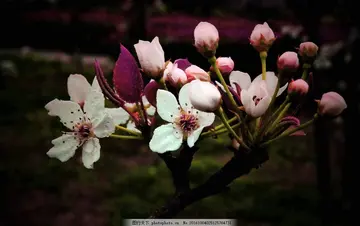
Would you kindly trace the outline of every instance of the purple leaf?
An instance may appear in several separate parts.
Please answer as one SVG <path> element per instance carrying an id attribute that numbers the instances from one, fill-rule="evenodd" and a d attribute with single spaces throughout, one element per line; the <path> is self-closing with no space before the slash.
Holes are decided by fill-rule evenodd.
<path id="1" fill-rule="evenodd" d="M 158 90 L 159 88 L 160 90 L 160 85 L 154 80 L 152 80 L 145 86 L 144 93 L 147 99 L 151 105 L 156 106 L 156 94 Z"/>
<path id="2" fill-rule="evenodd" d="M 188 60 L 187 58 L 183 59 L 181 58 L 176 60 L 175 59 L 174 64 L 177 64 L 179 69 L 183 70 L 183 71 L 187 70 L 185 69 L 189 67 L 192 65 Z"/>
<path id="3" fill-rule="evenodd" d="M 143 91 L 143 80 L 139 69 L 135 59 L 127 49 L 122 45 L 120 45 L 120 53 L 115 65 L 113 72 L 113 81 L 115 89 L 118 95 L 125 101 L 131 103 L 141 102 L 141 95 Z"/>

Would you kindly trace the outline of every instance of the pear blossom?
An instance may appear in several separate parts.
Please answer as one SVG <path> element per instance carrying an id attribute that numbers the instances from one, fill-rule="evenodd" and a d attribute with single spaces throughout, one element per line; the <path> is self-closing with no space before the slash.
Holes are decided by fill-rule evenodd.
<path id="1" fill-rule="evenodd" d="M 213 112 L 217 110 L 220 106 L 221 104 L 221 95 L 219 91 L 213 84 L 209 82 L 204 82 L 199 80 L 195 80 L 190 83 L 189 96 L 191 104 L 193 105 L 195 109 L 206 112 Z"/>
<path id="2" fill-rule="evenodd" d="M 186 68 L 185 72 L 187 76 L 189 82 L 190 81 L 197 79 L 204 81 L 210 81 L 211 79 L 209 74 L 205 71 L 199 67 L 195 65 L 191 65 L 190 67 Z"/>
<path id="3" fill-rule="evenodd" d="M 298 79 L 294 81 L 291 81 L 288 87 L 288 93 L 297 93 L 303 95 L 304 95 L 308 92 L 309 86 L 307 82 L 302 79 Z"/>
<path id="4" fill-rule="evenodd" d="M 66 101 L 55 99 L 48 103 L 45 107 L 47 109 L 50 116 L 58 116 L 65 127 L 71 130 L 71 132 L 66 132 L 61 136 L 51 141 L 54 146 L 46 153 L 50 157 L 59 159 L 62 163 L 74 156 L 76 150 L 82 145 L 82 161 L 84 166 L 89 169 L 93 168 L 94 162 L 98 161 L 100 157 L 100 147 L 99 138 L 109 137 L 115 130 L 115 125 L 113 119 L 105 110 L 105 100 L 103 94 L 92 88 L 91 91 L 87 94 L 82 110 L 78 103 L 71 101 Z"/>
<path id="5" fill-rule="evenodd" d="M 188 80 L 186 74 L 183 70 L 179 69 L 177 64 L 176 63 L 172 65 L 172 67 L 167 75 L 166 80 L 170 82 L 170 84 L 174 87 L 178 87 L 183 85 L 188 82 L 186 81 Z"/>
<path id="6" fill-rule="evenodd" d="M 163 76 L 163 72 L 165 68 L 165 59 L 164 52 L 157 36 L 152 40 L 151 44 L 149 41 L 138 40 L 140 41 L 138 43 L 134 45 L 142 70 L 148 75 L 153 78 L 158 78 L 162 76 Z"/>
<path id="7" fill-rule="evenodd" d="M 215 114 L 203 112 L 196 109 L 190 104 L 189 95 L 190 84 L 188 83 L 181 88 L 179 92 L 179 105 L 175 97 L 171 92 L 163 90 L 157 90 L 157 112 L 161 118 L 169 123 L 160 126 L 154 130 L 153 136 L 149 144 L 150 149 L 154 152 L 161 153 L 169 151 L 176 151 L 181 147 L 183 140 L 187 140 L 187 145 L 192 148 L 198 139 L 203 129 L 213 123 L 215 118 Z"/>
<path id="8" fill-rule="evenodd" d="M 319 111 L 318 111 L 320 115 L 337 116 L 342 113 L 343 110 L 347 108 L 347 105 L 343 97 L 339 94 L 335 92 L 329 92 L 324 94 L 323 94 L 321 99 L 322 100 L 318 101 L 319 105 Z"/>
<path id="9" fill-rule="evenodd" d="M 280 70 L 286 70 L 284 69 L 291 70 L 296 70 L 299 66 L 299 60 L 296 52 L 288 51 L 284 53 L 278 58 L 277 65 Z"/>
<path id="10" fill-rule="evenodd" d="M 262 81 L 262 74 L 258 75 L 252 82 L 249 74 L 242 72 L 238 71 L 234 71 L 229 75 L 230 84 L 233 89 L 238 91 L 241 98 L 241 101 L 245 109 L 246 113 L 255 118 L 260 116 L 265 113 L 265 112 L 269 106 L 272 97 L 275 91 L 277 85 L 278 79 L 274 72 L 266 72 L 266 79 Z M 278 90 L 277 96 L 281 95 L 287 88 L 288 84 L 287 83 Z"/>
<path id="11" fill-rule="evenodd" d="M 83 75 L 79 74 L 71 74 L 68 78 L 67 83 L 68 93 L 70 97 L 70 100 L 73 101 L 77 103 L 82 107 L 84 106 L 84 103 L 91 89 L 93 89 L 101 93 L 102 93 L 102 91 L 100 87 L 96 77 L 94 79 L 92 85 L 90 85 L 86 78 Z M 124 122 L 124 120 L 128 114 L 123 108 L 105 108 L 105 112 L 112 116 L 115 124 L 117 125 L 126 123 L 126 119 Z"/>
<path id="12" fill-rule="evenodd" d="M 315 43 L 311 42 L 304 42 L 300 44 L 299 50 L 299 54 L 300 56 L 309 57 L 315 57 L 317 54 L 319 48 L 318 47 Z"/>
<path id="13" fill-rule="evenodd" d="M 254 28 L 250 36 L 250 43 L 254 48 L 260 52 L 263 51 L 267 51 L 271 46 L 275 39 L 275 34 L 266 22 L 263 23 L 265 24 L 257 24 Z"/>
<path id="14" fill-rule="evenodd" d="M 218 57 L 216 60 L 216 64 L 222 74 L 227 74 L 231 72 L 234 68 L 234 61 L 230 58 L 232 57 Z"/>
<path id="15" fill-rule="evenodd" d="M 194 32 L 195 46 L 200 53 L 207 57 L 210 57 L 214 55 L 218 46 L 219 38 L 219 34 L 217 29 L 213 24 L 206 22 L 201 22 L 195 27 Z"/>

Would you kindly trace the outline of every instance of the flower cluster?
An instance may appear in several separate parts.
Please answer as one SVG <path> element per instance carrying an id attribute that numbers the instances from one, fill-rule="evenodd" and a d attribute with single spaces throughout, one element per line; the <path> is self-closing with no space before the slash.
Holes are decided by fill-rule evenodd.
<path id="1" fill-rule="evenodd" d="M 99 63 L 95 61 L 96 76 L 91 85 L 83 75 L 73 74 L 68 77 L 68 92 L 71 100 L 53 100 L 45 106 L 51 116 L 58 116 L 63 124 L 69 131 L 51 142 L 54 146 L 46 154 L 65 162 L 74 155 L 76 150 L 82 145 L 82 160 L 85 168 L 92 168 L 94 163 L 100 159 L 100 149 L 99 138 L 109 137 L 114 138 L 144 140 L 148 142 L 150 150 L 160 154 L 179 150 L 185 146 L 192 149 L 200 139 L 212 138 L 223 133 L 229 133 L 234 148 L 238 151 L 244 150 L 251 151 L 264 147 L 281 138 L 293 135 L 304 135 L 302 130 L 320 117 L 336 117 L 347 107 L 344 99 L 336 92 L 324 93 L 320 100 L 316 100 L 318 108 L 312 120 L 302 124 L 296 116 L 289 113 L 291 106 L 300 104 L 309 90 L 308 78 L 318 50 L 317 45 L 311 42 L 302 43 L 296 52 L 285 52 L 277 59 L 278 72 L 267 71 L 266 62 L 268 51 L 276 39 L 274 33 L 267 23 L 256 25 L 250 37 L 250 43 L 259 53 L 262 73 L 252 80 L 248 73 L 234 70 L 234 61 L 229 57 L 215 57 L 219 42 L 219 33 L 215 26 L 206 22 L 199 22 L 194 31 L 194 44 L 198 52 L 204 56 L 210 64 L 208 71 L 190 63 L 188 59 L 166 60 L 163 49 L 157 36 L 151 42 L 141 40 L 134 46 L 140 66 L 132 55 L 124 46 L 120 46 L 120 53 L 113 70 L 113 88 L 107 81 Z M 117 107 L 105 108 L 105 97 Z M 284 100 L 278 107 L 276 98 L 286 94 Z M 152 80 L 144 86 L 142 76 L 148 76 Z M 216 116 L 222 121 L 220 125 L 213 126 Z M 301 78 L 294 78 L 301 68 L 303 72 Z"/>

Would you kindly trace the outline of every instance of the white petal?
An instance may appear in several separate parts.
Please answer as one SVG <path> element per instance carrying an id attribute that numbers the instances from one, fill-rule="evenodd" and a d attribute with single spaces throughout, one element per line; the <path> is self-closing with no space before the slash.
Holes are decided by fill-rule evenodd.
<path id="1" fill-rule="evenodd" d="M 117 125 L 124 124 L 129 120 L 130 116 L 123 108 L 105 108 L 105 112 L 112 117 L 113 120 L 116 126 Z"/>
<path id="2" fill-rule="evenodd" d="M 80 140 L 75 137 L 77 136 L 65 134 L 51 141 L 54 146 L 47 153 L 48 156 L 52 158 L 56 158 L 60 160 L 62 162 L 64 162 L 70 159 L 75 154 L 75 150 L 77 149 L 80 144 Z"/>
<path id="3" fill-rule="evenodd" d="M 157 109 L 158 113 L 162 119 L 169 122 L 173 122 L 179 115 L 180 117 L 180 107 L 175 97 L 171 92 L 163 90 L 158 90 L 156 99 L 157 101 Z"/>
<path id="4" fill-rule="evenodd" d="M 86 168 L 91 169 L 93 168 L 93 163 L 99 160 L 100 156 L 100 151 L 101 145 L 100 147 L 99 139 L 95 138 L 93 138 L 86 141 L 86 142 L 83 146 L 82 156 L 82 160 L 83 164 Z"/>
<path id="5" fill-rule="evenodd" d="M 72 130 L 76 123 L 81 122 L 84 118 L 84 114 L 82 110 L 80 109 L 80 105 L 74 102 L 70 101 L 64 101 L 56 99 L 54 99 L 54 100 L 48 103 L 45 107 L 49 112 L 47 113 L 51 116 L 58 116 L 63 124 L 68 128 Z"/>
<path id="6" fill-rule="evenodd" d="M 221 88 L 222 90 L 222 91 L 226 92 L 225 88 L 224 87 L 220 82 L 216 81 L 215 80 L 215 84 Z"/>
<path id="7" fill-rule="evenodd" d="M 160 57 L 159 61 L 160 59 L 160 62 L 165 63 L 165 58 L 163 49 L 159 41 L 159 38 L 157 36 L 152 40 L 151 44 L 152 43 L 157 51 L 158 54 L 156 54 Z"/>
<path id="8" fill-rule="evenodd" d="M 197 116 L 199 125 L 201 126 L 199 127 L 206 127 L 212 125 L 215 119 L 215 115 L 214 113 L 210 113 L 202 112 L 199 111 L 198 115 Z"/>
<path id="9" fill-rule="evenodd" d="M 95 118 L 93 118 L 91 122 L 92 122 L 94 133 L 98 138 L 108 137 L 109 136 L 113 133 L 115 132 L 115 124 L 112 118 L 109 114 L 106 114 L 105 112 L 100 115 L 99 115 Z"/>
<path id="10" fill-rule="evenodd" d="M 271 97 L 275 91 L 277 85 L 278 79 L 274 72 L 266 72 L 266 78 L 265 80 L 267 87 L 268 92 Z M 252 87 L 254 85 L 258 84 L 258 82 L 262 81 L 262 76 L 261 74 L 255 78 L 252 83 L 250 87 Z"/>
<path id="11" fill-rule="evenodd" d="M 271 102 L 271 98 L 270 96 L 266 96 L 261 100 L 260 101 L 255 107 L 253 107 L 252 111 L 251 116 L 255 118 L 262 116 L 266 111 L 269 106 L 270 102 Z"/>
<path id="12" fill-rule="evenodd" d="M 201 133 L 204 127 L 200 127 L 194 131 L 188 136 L 187 141 L 188 146 L 191 148 L 194 146 L 196 141 L 198 140 Z"/>
<path id="13" fill-rule="evenodd" d="M 278 96 L 279 96 L 287 89 L 288 85 L 288 84 L 287 82 L 284 86 L 280 87 L 278 92 L 277 95 Z"/>
<path id="14" fill-rule="evenodd" d="M 154 130 L 153 136 L 149 144 L 150 149 L 154 152 L 161 153 L 163 153 L 169 151 L 175 151 L 179 149 L 180 148 L 183 141 L 183 135 L 181 131 L 174 125 L 171 123 L 167 124 L 166 124 L 159 127 Z"/>
<path id="15" fill-rule="evenodd" d="M 102 91 L 97 79 L 97 78 L 95 75 L 91 88 L 97 91 L 102 93 Z"/>
<path id="16" fill-rule="evenodd" d="M 250 91 L 244 90 L 242 90 L 241 93 L 241 101 L 245 109 L 245 110 L 250 108 L 252 104 L 253 100 L 252 102 L 252 98 L 249 92 Z"/>
<path id="17" fill-rule="evenodd" d="M 246 73 L 239 71 L 232 71 L 230 75 L 229 74 L 229 79 L 231 86 L 234 90 L 238 90 L 237 89 L 234 83 L 237 83 L 240 87 L 243 91 L 243 89 L 247 89 L 250 87 L 251 83 L 251 78 L 248 73 Z"/>
<path id="18" fill-rule="evenodd" d="M 179 94 L 179 102 L 182 109 L 187 112 L 190 111 L 192 111 L 193 107 L 190 102 L 189 96 L 190 88 L 190 83 L 187 83 L 180 89 Z"/>
<path id="19" fill-rule="evenodd" d="M 153 106 L 151 106 L 146 109 L 146 113 L 150 116 L 154 116 L 156 112 L 156 108 Z"/>
<path id="20" fill-rule="evenodd" d="M 127 125 L 127 129 L 140 133 L 142 132 L 136 128 L 136 125 L 134 121 L 130 120 Z"/>
<path id="21" fill-rule="evenodd" d="M 68 93 L 69 95 L 71 100 L 75 102 L 80 104 L 84 102 L 86 98 L 87 94 L 91 88 L 89 83 L 85 77 L 83 75 L 79 74 L 71 74 L 68 78 L 67 83 Z"/>
<path id="22" fill-rule="evenodd" d="M 88 118 L 89 117 L 91 119 L 97 117 L 98 114 L 102 114 L 102 113 L 105 109 L 105 100 L 104 95 L 100 92 L 93 89 L 91 89 L 86 98 L 84 105 L 84 112 Z"/>

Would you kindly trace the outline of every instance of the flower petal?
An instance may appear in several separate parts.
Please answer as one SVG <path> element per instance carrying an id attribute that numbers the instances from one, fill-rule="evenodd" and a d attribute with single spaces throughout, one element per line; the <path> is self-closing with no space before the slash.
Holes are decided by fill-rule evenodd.
<path id="1" fill-rule="evenodd" d="M 200 112 L 197 114 L 198 122 L 201 128 L 202 127 L 206 127 L 212 125 L 215 119 L 215 115 L 214 113 L 210 113 L 198 111 Z"/>
<path id="2" fill-rule="evenodd" d="M 99 141 L 100 140 L 96 138 L 92 138 L 85 142 L 83 146 L 82 156 L 82 160 L 83 164 L 86 168 L 91 169 L 93 168 L 93 163 L 99 160 L 100 158 L 100 151 L 101 147 Z"/>
<path id="3" fill-rule="evenodd" d="M 183 141 L 183 135 L 181 131 L 176 126 L 171 123 L 167 124 L 166 124 L 159 127 L 154 130 L 153 136 L 149 144 L 150 149 L 154 152 L 161 153 L 167 152 L 168 151 L 175 151 L 179 149 L 180 148 Z"/>
<path id="4" fill-rule="evenodd" d="M 239 71 L 232 71 L 230 75 L 229 74 L 229 79 L 231 87 L 235 90 L 237 90 L 236 85 L 233 83 L 237 83 L 240 87 L 243 91 L 243 89 L 247 89 L 250 87 L 251 83 L 251 78 L 248 73 L 246 73 Z"/>
<path id="5" fill-rule="evenodd" d="M 99 84 L 96 76 L 95 75 L 91 88 L 97 91 L 102 93 L 102 90 Z"/>
<path id="6" fill-rule="evenodd" d="M 179 94 L 179 101 L 181 108 L 185 111 L 191 111 L 193 110 L 193 106 L 191 105 L 189 97 L 190 87 L 190 83 L 187 83 L 180 89 Z"/>
<path id="7" fill-rule="evenodd" d="M 104 112 L 100 115 L 99 115 L 91 120 L 93 127 L 94 134 L 99 138 L 108 137 L 113 133 L 115 132 L 115 124 L 111 116 L 108 114 Z"/>
<path id="8" fill-rule="evenodd" d="M 274 72 L 266 72 L 266 76 L 265 83 L 266 81 L 267 90 L 270 96 L 272 96 L 275 91 L 277 85 L 278 79 Z M 254 79 L 250 87 L 254 86 L 253 85 L 257 86 L 260 81 L 262 81 L 262 75 L 260 74 Z"/>
<path id="9" fill-rule="evenodd" d="M 105 99 L 103 94 L 93 89 L 91 89 L 86 98 L 84 105 L 84 112 L 89 119 L 90 117 L 90 121 L 93 118 L 97 117 L 97 115 L 102 113 L 105 109 Z"/>
<path id="10" fill-rule="evenodd" d="M 51 116 L 58 116 L 63 124 L 68 128 L 71 129 L 78 123 L 81 122 L 84 118 L 84 114 L 80 107 L 80 105 L 74 102 L 70 101 L 64 101 L 56 99 L 54 99 L 54 100 L 48 103 L 45 107 L 49 112 L 47 113 Z"/>
<path id="11" fill-rule="evenodd" d="M 117 125 L 124 124 L 129 120 L 130 116 L 123 108 L 106 108 L 105 111 L 107 114 L 111 116 L 116 126 Z"/>
<path id="12" fill-rule="evenodd" d="M 284 86 L 280 87 L 278 93 L 277 92 L 277 97 L 281 95 L 287 88 L 288 87 L 288 83 L 287 82 Z"/>
<path id="13" fill-rule="evenodd" d="M 81 104 L 85 101 L 87 94 L 89 91 L 91 87 L 89 83 L 85 77 L 83 75 L 79 74 L 72 74 L 68 77 L 67 84 L 68 93 L 69 95 L 71 100 L 77 103 Z"/>
<path id="14" fill-rule="evenodd" d="M 165 61 L 164 51 L 159 41 L 159 39 L 156 35 L 152 41 L 153 42 L 151 42 L 157 51 L 158 54 L 155 55 L 159 56 L 159 61 L 162 63 L 166 62 Z"/>
<path id="15" fill-rule="evenodd" d="M 157 93 L 157 109 L 158 113 L 162 119 L 169 122 L 173 122 L 180 114 L 180 108 L 177 101 L 175 97 L 171 92 L 163 90 L 158 90 Z"/>
<path id="16" fill-rule="evenodd" d="M 251 116 L 255 118 L 262 116 L 266 111 L 269 106 L 270 102 L 271 102 L 271 98 L 270 96 L 266 96 L 261 100 L 259 102 L 252 110 Z"/>
<path id="17" fill-rule="evenodd" d="M 247 113 L 248 113 L 247 110 L 248 109 L 252 108 L 251 107 L 251 105 L 253 105 L 252 97 L 250 95 L 249 91 L 245 90 L 242 90 L 241 93 L 241 100 L 244 107 Z"/>
<path id="18" fill-rule="evenodd" d="M 62 162 L 64 162 L 68 160 L 73 156 L 74 156 L 76 150 L 80 144 L 80 143 L 79 139 L 76 139 L 76 136 L 67 134 L 65 134 L 51 141 L 54 146 L 47 153 L 48 156 L 52 158 L 56 158 L 60 160 Z"/>
<path id="19" fill-rule="evenodd" d="M 201 133 L 204 128 L 205 127 L 200 126 L 202 127 L 200 127 L 192 132 L 188 137 L 187 139 L 187 143 L 190 148 L 192 148 L 195 144 L 197 140 L 198 140 Z"/>
<path id="20" fill-rule="evenodd" d="M 126 128 L 133 131 L 140 133 L 142 132 L 136 128 L 136 123 L 135 125 L 134 121 L 130 120 L 128 123 Z"/>

